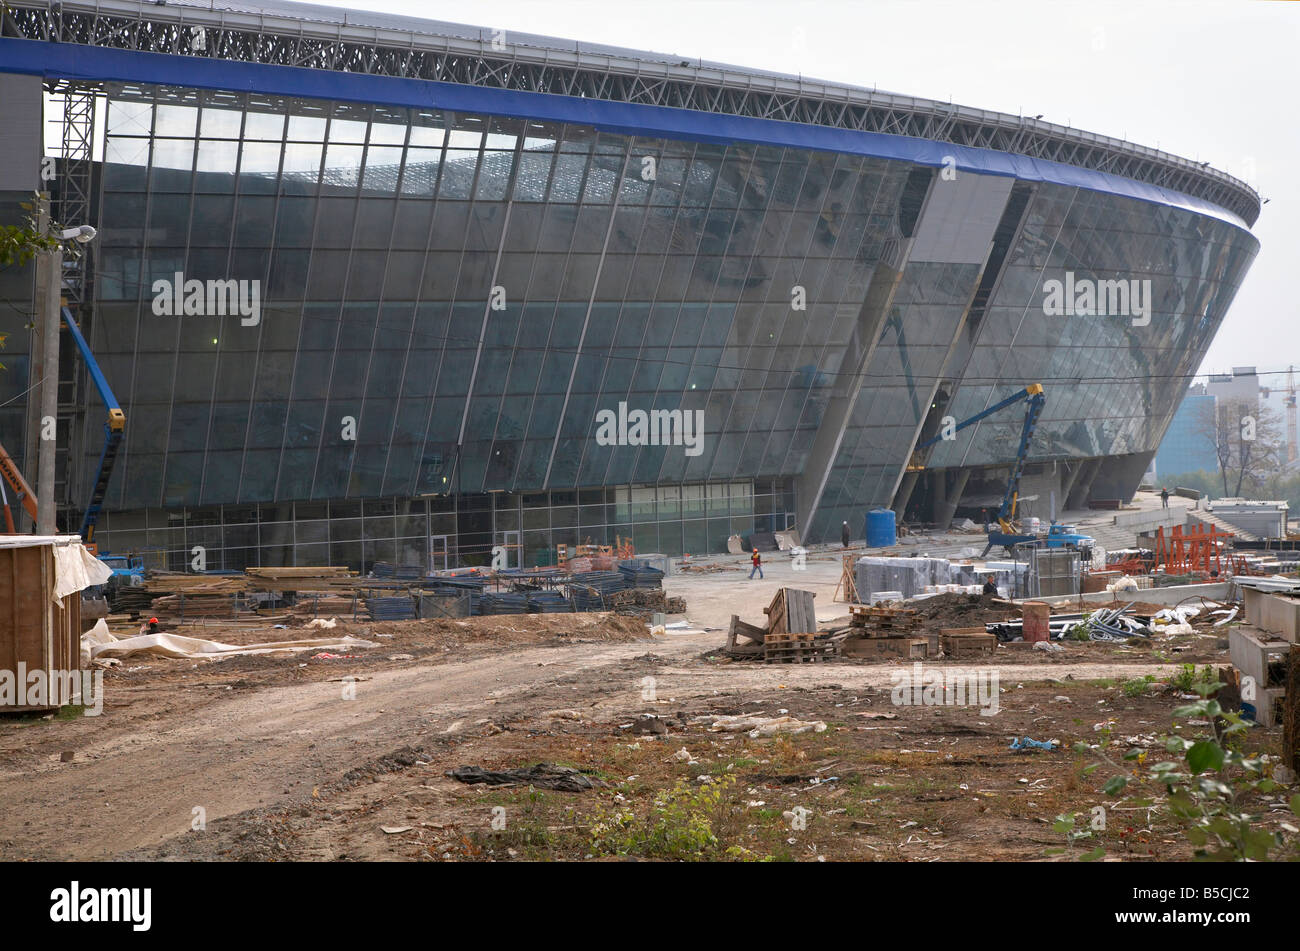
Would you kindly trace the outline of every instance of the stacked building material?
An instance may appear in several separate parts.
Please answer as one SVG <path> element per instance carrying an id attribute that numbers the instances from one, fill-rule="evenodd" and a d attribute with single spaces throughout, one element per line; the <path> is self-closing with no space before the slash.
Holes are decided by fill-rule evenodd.
<path id="1" fill-rule="evenodd" d="M 667 613 L 666 598 L 662 589 L 640 588 L 633 587 L 612 593 L 606 596 L 606 605 L 621 614 L 636 616 L 648 617 L 655 613 Z"/>
<path id="2" fill-rule="evenodd" d="M 520 615 L 528 613 L 528 595 L 523 593 L 508 592 L 510 593 L 489 593 L 483 595 L 480 602 L 481 614 L 486 615 Z"/>
<path id="3" fill-rule="evenodd" d="M 235 596 L 227 594 L 180 593 L 154 598 L 150 605 L 150 613 L 161 618 L 184 620 L 203 618 L 214 618 L 231 619 L 242 616 L 250 616 L 254 613 L 245 605 L 241 604 Z"/>
<path id="4" fill-rule="evenodd" d="M 356 596 L 337 594 L 326 592 L 303 592 L 297 595 L 297 599 L 289 611 L 295 615 L 309 617 L 352 616 L 356 607 Z"/>
<path id="5" fill-rule="evenodd" d="M 855 566 L 855 583 L 861 602 L 868 604 L 878 601 L 877 592 L 900 592 L 904 598 L 910 598 L 923 592 L 927 586 L 946 584 L 952 581 L 952 565 L 947 559 L 920 557 L 887 557 L 869 556 L 858 559 Z"/>
<path id="6" fill-rule="evenodd" d="M 421 580 L 425 575 L 423 567 L 418 565 L 395 565 L 391 563 L 381 561 L 373 563 L 369 577 L 402 580 Z"/>
<path id="7" fill-rule="evenodd" d="M 877 657 L 886 656 L 913 659 L 926 657 L 930 649 L 930 640 L 921 629 L 920 613 L 912 609 L 875 607 L 855 603 L 850 608 L 852 629 L 843 644 L 843 654 Z"/>
<path id="8" fill-rule="evenodd" d="M 531 593 L 527 598 L 527 605 L 529 613 L 568 613 L 574 610 L 573 606 L 569 599 L 559 592 L 550 591 Z"/>
<path id="9" fill-rule="evenodd" d="M 467 576 L 460 577 L 452 576 L 438 576 L 421 584 L 421 590 L 428 594 L 447 596 L 470 595 L 470 615 L 480 615 L 484 584 L 484 579 Z"/>
<path id="10" fill-rule="evenodd" d="M 156 595 L 143 586 L 131 587 L 115 587 L 109 598 L 111 610 L 116 613 L 126 614 L 136 617 L 141 613 L 149 610 L 151 602 Z"/>
<path id="11" fill-rule="evenodd" d="M 660 588 L 664 572 L 651 566 L 644 562 L 632 562 L 621 564 L 618 569 L 619 573 L 625 578 L 627 588 Z"/>
<path id="12" fill-rule="evenodd" d="M 273 567 L 249 568 L 245 570 L 246 585 L 251 590 L 286 592 L 291 591 L 327 591 L 334 590 L 340 593 L 350 593 L 355 573 L 345 566 L 322 566 L 318 567 Z"/>
<path id="13" fill-rule="evenodd" d="M 376 621 L 403 620 L 414 619 L 416 615 L 415 604 L 411 597 L 403 595 L 398 597 L 370 597 L 365 600 L 366 608 L 371 620 Z"/>
<path id="14" fill-rule="evenodd" d="M 471 595 L 467 593 L 456 595 L 441 595 L 422 591 L 417 594 L 417 614 L 420 619 L 454 618 L 470 617 L 472 612 Z"/>
<path id="15" fill-rule="evenodd" d="M 144 588 L 156 596 L 181 593 L 192 594 L 232 594 L 244 592 L 248 588 L 246 580 L 242 575 L 210 574 L 195 574 L 179 573 L 153 573 L 145 581 Z"/>
<path id="16" fill-rule="evenodd" d="M 625 589 L 625 576 L 617 571 L 594 571 L 574 575 L 570 590 L 575 606 L 580 611 L 599 611 L 607 609 L 607 596 Z"/>

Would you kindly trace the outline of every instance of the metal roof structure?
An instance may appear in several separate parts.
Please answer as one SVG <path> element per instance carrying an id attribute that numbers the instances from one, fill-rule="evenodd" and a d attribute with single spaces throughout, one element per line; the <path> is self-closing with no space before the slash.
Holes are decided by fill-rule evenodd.
<path id="1" fill-rule="evenodd" d="M 11 0 L 0 18 L 0 36 L 231 61 L 403 78 L 655 106 L 908 137 L 1015 154 L 1097 171 L 1168 189 L 1215 204 L 1253 227 L 1262 206 L 1258 194 L 1244 182 L 1209 166 L 1140 145 L 1035 119 L 836 83 L 661 54 L 401 16 L 285 2 L 251 3 L 179 0 Z"/>

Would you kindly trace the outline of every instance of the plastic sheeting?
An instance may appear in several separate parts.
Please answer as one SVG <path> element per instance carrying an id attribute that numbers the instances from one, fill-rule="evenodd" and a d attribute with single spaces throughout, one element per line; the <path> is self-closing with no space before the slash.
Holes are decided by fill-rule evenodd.
<path id="1" fill-rule="evenodd" d="M 52 600 L 59 602 L 69 595 L 93 586 L 106 583 L 112 577 L 112 569 L 97 558 L 81 543 L 73 543 L 62 546 L 55 546 L 53 550 L 55 562 L 55 582 Z"/>
<path id="2" fill-rule="evenodd" d="M 265 654 L 289 654 L 311 649 L 343 651 L 358 648 L 379 648 L 378 643 L 348 636 L 329 638 L 312 638 L 242 645 L 232 645 L 215 641 L 167 633 L 160 633 L 119 638 L 109 631 L 104 620 L 100 618 L 91 630 L 82 635 L 82 665 L 101 658 L 121 658 L 142 653 L 184 659 L 217 659 L 230 656 Z"/>
<path id="3" fill-rule="evenodd" d="M 860 600 L 871 601 L 875 592 L 901 592 L 904 598 L 910 598 L 924 591 L 926 586 L 951 583 L 952 565 L 947 559 L 918 557 L 883 557 L 865 556 L 857 561 L 855 568 L 856 582 Z"/>

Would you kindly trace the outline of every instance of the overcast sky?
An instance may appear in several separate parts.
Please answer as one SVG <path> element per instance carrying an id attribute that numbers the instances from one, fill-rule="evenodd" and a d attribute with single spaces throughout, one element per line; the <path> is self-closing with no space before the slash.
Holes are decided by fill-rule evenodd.
<path id="1" fill-rule="evenodd" d="M 318 0 L 326 5 L 374 10 L 642 49 L 809 76 L 1014 113 L 1024 113 L 1161 149 L 1210 164 L 1248 182 L 1269 200 L 1253 232 L 1263 245 L 1203 366 L 1205 373 L 1253 364 L 1263 372 L 1300 364 L 1300 303 L 1294 288 L 1299 275 L 1300 189 L 1295 164 L 1300 154 L 1300 3 L 1271 0 L 1076 2 L 1067 0 L 633 0 Z M 1274 375 L 1261 382 L 1279 386 L 1284 378 Z"/>

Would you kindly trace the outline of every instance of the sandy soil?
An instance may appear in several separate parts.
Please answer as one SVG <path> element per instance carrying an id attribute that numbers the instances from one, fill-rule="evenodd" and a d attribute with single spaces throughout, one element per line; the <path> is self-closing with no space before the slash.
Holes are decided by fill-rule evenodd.
<path id="1" fill-rule="evenodd" d="M 670 739 L 647 739 L 636 756 L 628 751 L 625 725 L 645 711 L 693 714 L 783 709 L 841 724 L 825 734 L 766 741 L 794 766 L 827 758 L 826 740 L 837 737 L 838 759 L 860 776 L 879 766 L 969 775 L 970 755 L 1015 762 L 1004 749 L 1011 734 L 1086 736 L 1101 710 L 1116 702 L 1119 681 L 1176 671 L 1152 649 L 1072 643 L 1059 655 L 1003 647 L 990 662 L 1003 670 L 1004 712 L 982 723 L 972 711 L 900 707 L 897 730 L 866 729 L 842 708 L 870 697 L 871 710 L 884 710 L 898 664 L 767 665 L 705 658 L 723 639 L 718 631 L 652 638 L 636 619 L 596 615 L 346 624 L 339 630 L 380 641 L 381 647 L 344 658 L 252 657 L 210 662 L 132 659 L 107 675 L 105 711 L 101 717 L 0 719 L 0 859 L 220 858 L 508 857 L 461 816 L 467 808 L 481 819 L 488 799 L 508 794 L 454 783 L 441 774 L 459 764 L 521 765 L 547 760 L 674 781 L 661 755 L 681 745 L 711 756 L 739 747 L 683 720 Z M 1135 732 L 1166 724 L 1172 699 L 1130 701 Z M 249 642 L 282 638 L 285 631 L 211 627 L 188 633 Z M 382 832 L 379 825 L 410 825 L 411 804 L 427 836 Z M 547 854 L 582 856 L 582 845 L 548 840 Z M 962 743 L 955 762 L 903 750 L 940 750 L 941 758 Z M 655 678 L 656 701 L 642 700 L 646 676 Z M 527 836 L 508 848 L 538 857 Z M 1223 660 L 1223 652 L 1198 647 L 1195 656 Z M 1068 683 L 1073 702 L 1051 703 Z M 1069 754 L 1049 754 L 1057 765 L 1069 763 Z M 823 825 L 828 842 L 843 831 Z M 454 852 L 427 848 L 452 842 Z M 703 600 L 696 591 L 691 620 Z"/>

